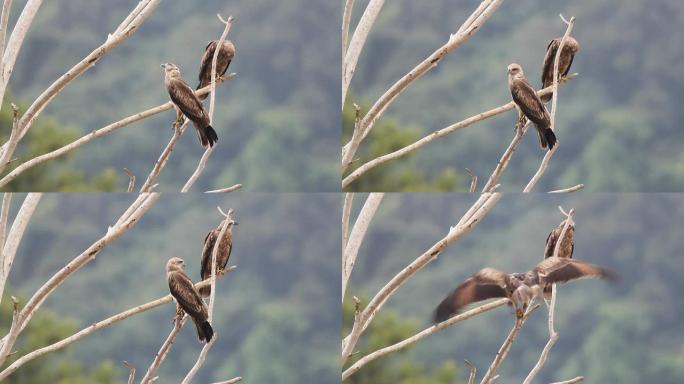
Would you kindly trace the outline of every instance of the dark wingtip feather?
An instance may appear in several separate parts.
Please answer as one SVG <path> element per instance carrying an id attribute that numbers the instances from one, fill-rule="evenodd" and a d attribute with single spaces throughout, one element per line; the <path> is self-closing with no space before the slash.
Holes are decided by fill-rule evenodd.
<path id="1" fill-rule="evenodd" d="M 454 307 L 454 293 L 452 293 L 443 300 L 438 306 L 435 310 L 433 314 L 433 323 L 436 324 L 446 320 L 458 312 L 458 308 Z"/>

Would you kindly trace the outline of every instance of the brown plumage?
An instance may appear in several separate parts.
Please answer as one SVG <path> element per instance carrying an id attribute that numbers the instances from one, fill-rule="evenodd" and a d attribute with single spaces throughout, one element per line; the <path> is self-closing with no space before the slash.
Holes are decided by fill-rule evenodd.
<path id="1" fill-rule="evenodd" d="M 559 246 L 558 257 L 563 258 L 572 258 L 574 250 L 574 224 L 570 224 L 568 227 L 561 243 L 558 245 L 558 240 L 562 231 L 566 221 L 564 219 L 559 225 L 550 232 L 547 238 L 544 251 L 544 258 L 548 258 L 553 256 L 557 246 Z M 547 301 L 551 299 L 551 286 L 544 287 L 544 297 Z"/>
<path id="2" fill-rule="evenodd" d="M 463 307 L 476 302 L 493 298 L 506 297 L 510 299 L 517 316 L 522 317 L 533 298 L 541 296 L 544 288 L 555 283 L 563 283 L 584 278 L 603 278 L 612 280 L 616 279 L 616 274 L 604 268 L 578 260 L 567 258 L 551 257 L 545 259 L 527 273 L 517 273 L 507 274 L 492 268 L 483 269 L 467 279 L 453 291 L 439 304 L 434 313 L 433 320 L 436 323 L 443 321 L 460 311 Z"/>
<path id="3" fill-rule="evenodd" d="M 553 81 L 554 62 L 562 37 L 551 40 L 547 48 L 543 63 L 542 76 L 542 89 L 552 85 Z M 563 77 L 568 75 L 570 69 L 575 55 L 579 50 L 580 46 L 576 39 L 570 36 L 568 36 L 563 47 L 563 49 L 559 58 L 559 80 Z M 546 102 L 550 100 L 552 96 L 550 94 L 543 97 L 541 101 Z"/>
<path id="4" fill-rule="evenodd" d="M 178 257 L 173 257 L 167 262 L 166 269 L 166 274 L 170 292 L 181 309 L 191 317 L 196 327 L 199 340 L 209 342 L 213 336 L 213 330 L 208 320 L 208 309 L 195 288 L 193 283 L 183 270 L 183 260 Z"/>
<path id="5" fill-rule="evenodd" d="M 196 89 L 199 89 L 205 87 L 211 84 L 211 77 L 212 61 L 218 43 L 217 39 L 209 43 L 206 47 L 203 55 L 201 59 L 199 75 L 199 84 Z M 222 76 L 226 73 L 235 55 L 235 48 L 232 42 L 225 39 L 217 56 L 216 75 L 217 77 Z M 200 99 L 204 99 L 208 96 L 206 95 L 200 97 Z"/>
<path id="6" fill-rule="evenodd" d="M 165 85 L 173 102 L 184 115 L 193 122 L 198 134 L 200 142 L 203 147 L 213 146 L 218 139 L 216 131 L 211 127 L 209 115 L 204 109 L 201 102 L 189 85 L 184 81 L 178 68 L 175 64 L 169 63 L 161 64 L 165 71 Z"/>
<path id="7" fill-rule="evenodd" d="M 216 259 L 216 274 L 223 273 L 226 267 L 230 257 L 232 249 L 232 230 L 233 226 L 239 224 L 232 219 L 231 211 L 229 211 L 227 227 L 223 237 L 220 241 Z M 223 222 L 219 226 L 208 233 L 205 239 L 201 259 L 201 279 L 205 280 L 211 277 L 211 269 L 212 253 L 220 234 Z M 199 289 L 199 292 L 202 297 L 208 297 L 211 292 L 211 287 L 207 286 Z"/>
<path id="8" fill-rule="evenodd" d="M 525 117 L 533 123 L 538 132 L 541 147 L 551 149 L 556 143 L 556 137 L 551 127 L 551 121 L 550 116 L 543 103 L 537 94 L 535 90 L 530 84 L 525 77 L 522 69 L 519 64 L 513 63 L 508 66 L 508 82 L 513 100 Z"/>

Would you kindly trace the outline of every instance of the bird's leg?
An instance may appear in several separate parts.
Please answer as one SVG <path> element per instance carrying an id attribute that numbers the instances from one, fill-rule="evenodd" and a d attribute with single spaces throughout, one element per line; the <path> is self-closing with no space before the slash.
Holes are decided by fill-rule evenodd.
<path id="1" fill-rule="evenodd" d="M 184 121 L 184 115 L 180 109 L 176 107 L 174 107 L 176 112 L 176 117 L 174 122 L 172 125 L 174 131 L 177 131 L 182 125 Z"/>
<path id="2" fill-rule="evenodd" d="M 182 319 L 184 315 L 184 312 L 182 308 L 177 303 L 176 308 L 176 312 L 174 317 L 173 320 L 174 324 L 176 322 L 180 322 Z"/>

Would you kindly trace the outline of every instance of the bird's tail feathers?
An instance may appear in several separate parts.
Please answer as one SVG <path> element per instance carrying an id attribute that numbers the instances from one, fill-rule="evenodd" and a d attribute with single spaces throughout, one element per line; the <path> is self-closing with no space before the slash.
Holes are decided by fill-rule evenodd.
<path id="1" fill-rule="evenodd" d="M 202 341 L 209 342 L 213 337 L 214 333 L 213 329 L 208 321 L 204 321 L 200 324 L 196 323 L 197 332 L 199 340 Z"/>
<path id="2" fill-rule="evenodd" d="M 212 147 L 218 140 L 218 136 L 216 131 L 209 125 L 203 128 L 196 125 L 198 135 L 200 142 L 203 147 Z"/>
<path id="3" fill-rule="evenodd" d="M 544 128 L 540 128 L 538 129 L 540 144 L 542 148 L 547 148 L 547 146 L 550 151 L 556 145 L 557 139 L 555 134 L 552 129 L 548 127 Z"/>

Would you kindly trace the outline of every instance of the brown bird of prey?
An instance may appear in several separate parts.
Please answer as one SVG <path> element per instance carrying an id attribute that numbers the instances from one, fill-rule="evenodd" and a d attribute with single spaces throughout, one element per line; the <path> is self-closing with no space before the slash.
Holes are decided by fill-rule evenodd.
<path id="1" fill-rule="evenodd" d="M 203 55 L 201 59 L 199 75 L 199 84 L 196 89 L 203 88 L 211 84 L 211 76 L 212 62 L 218 43 L 217 39 L 209 43 L 206 47 Z M 218 53 L 216 69 L 216 77 L 223 76 L 227 71 L 235 54 L 235 48 L 233 43 L 228 40 L 224 40 Z M 208 96 L 206 95 L 200 97 L 200 99 L 204 99 Z"/>
<path id="2" fill-rule="evenodd" d="M 232 249 L 232 227 L 239 224 L 232 219 L 232 209 L 225 220 L 228 220 L 227 227 L 219 244 L 216 260 L 216 275 L 224 272 L 230 257 Z M 219 226 L 208 233 L 205 239 L 201 259 L 201 279 L 205 280 L 211 277 L 211 269 L 212 253 L 220 234 L 223 222 Z M 199 292 L 202 297 L 208 297 L 211 292 L 211 286 L 199 288 Z"/>
<path id="3" fill-rule="evenodd" d="M 508 82 L 512 97 L 515 103 L 524 116 L 534 124 L 538 132 L 541 147 L 552 149 L 556 142 L 556 137 L 550 126 L 551 122 L 550 116 L 543 103 L 534 89 L 527 80 L 520 65 L 512 62 L 508 67 Z"/>
<path id="4" fill-rule="evenodd" d="M 553 257 L 545 259 L 528 272 L 507 274 L 492 268 L 485 268 L 468 278 L 441 302 L 434 312 L 433 321 L 437 323 L 445 320 L 457 313 L 465 306 L 485 299 L 504 297 L 509 298 L 518 318 L 522 317 L 533 299 L 542 295 L 543 289 L 555 283 L 563 283 L 584 278 L 604 278 L 612 280 L 616 279 L 616 274 L 609 270 L 576 259 Z"/>
<path id="5" fill-rule="evenodd" d="M 568 227 L 561 243 L 557 245 L 561 233 L 567 219 L 562 221 L 559 225 L 550 232 L 547 238 L 544 251 L 544 258 L 553 257 L 556 247 L 560 247 L 558 254 L 558 258 L 572 258 L 574 250 L 574 224 L 570 223 Z M 551 286 L 544 287 L 544 299 L 548 301 L 551 299 Z"/>
<path id="6" fill-rule="evenodd" d="M 551 86 L 553 82 L 554 62 L 562 37 L 551 40 L 547 48 L 543 63 L 542 78 L 542 89 Z M 579 50 L 580 46 L 576 39 L 568 35 L 559 59 L 559 75 L 558 79 L 568 75 L 570 69 L 575 55 Z M 541 98 L 545 103 L 552 99 L 551 93 Z"/>
<path id="7" fill-rule="evenodd" d="M 195 288 L 193 283 L 183 270 L 184 261 L 178 257 L 173 257 L 167 262 L 166 269 L 167 279 L 171 295 L 172 295 L 181 309 L 191 317 L 196 327 L 199 340 L 209 342 L 213 336 L 213 330 L 208 320 L 208 309 Z"/>
<path id="8" fill-rule="evenodd" d="M 193 122 L 198 134 L 202 147 L 213 146 L 218 139 L 216 131 L 211 127 L 209 115 L 204 109 L 201 102 L 189 85 L 184 81 L 178 68 L 175 64 L 170 63 L 161 64 L 165 71 L 165 85 L 173 102 L 183 114 Z"/>

